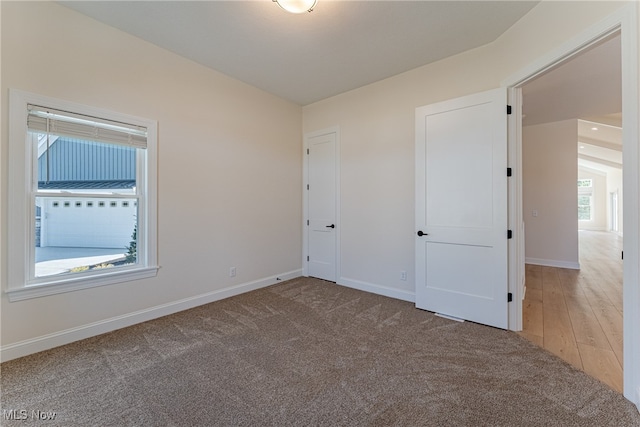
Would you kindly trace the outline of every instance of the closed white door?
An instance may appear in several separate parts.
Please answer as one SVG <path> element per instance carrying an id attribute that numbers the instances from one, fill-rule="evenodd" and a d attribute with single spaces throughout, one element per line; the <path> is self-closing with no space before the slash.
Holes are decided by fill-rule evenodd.
<path id="1" fill-rule="evenodd" d="M 507 124 L 506 89 L 499 89 L 421 107 L 416 111 L 416 306 L 422 309 L 501 328 L 508 327 L 507 222 Z"/>
<path id="2" fill-rule="evenodd" d="M 307 233 L 308 275 L 330 281 L 336 282 L 336 234 L 337 229 L 336 218 L 336 133 L 328 133 L 309 138 L 307 143 L 308 205 L 308 216 Z"/>

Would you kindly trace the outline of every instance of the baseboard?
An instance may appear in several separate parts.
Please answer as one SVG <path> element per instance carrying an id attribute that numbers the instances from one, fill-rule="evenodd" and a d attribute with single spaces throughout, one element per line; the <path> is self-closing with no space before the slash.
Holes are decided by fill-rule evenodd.
<path id="1" fill-rule="evenodd" d="M 525 263 L 528 264 L 544 266 L 553 267 L 572 269 L 580 270 L 580 266 L 579 262 L 575 262 L 552 260 L 532 258 L 525 258 Z"/>
<path id="2" fill-rule="evenodd" d="M 10 360 L 102 334 L 175 313 L 202 305 L 272 285 L 281 281 L 292 279 L 302 275 L 302 270 L 295 270 L 289 272 L 233 286 L 142 310 L 100 321 L 30 339 L 0 347 L 0 361 L 4 362 Z"/>
<path id="3" fill-rule="evenodd" d="M 342 277 L 338 279 L 337 284 L 348 287 L 380 295 L 415 303 L 415 292 L 406 291 L 387 287 L 382 285 L 374 284 L 357 280 Z"/>

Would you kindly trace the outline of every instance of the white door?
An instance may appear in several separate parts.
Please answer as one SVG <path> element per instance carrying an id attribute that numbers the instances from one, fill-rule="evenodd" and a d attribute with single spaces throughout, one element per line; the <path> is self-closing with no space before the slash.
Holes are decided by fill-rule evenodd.
<path id="1" fill-rule="evenodd" d="M 328 133 L 309 138 L 307 143 L 308 203 L 307 250 L 308 258 L 308 275 L 330 281 L 336 282 L 336 163 L 336 133 Z"/>
<path id="2" fill-rule="evenodd" d="M 422 107 L 416 108 L 416 307 L 459 318 L 506 329 L 508 325 L 507 192 L 507 106 L 506 89 L 498 89 Z"/>

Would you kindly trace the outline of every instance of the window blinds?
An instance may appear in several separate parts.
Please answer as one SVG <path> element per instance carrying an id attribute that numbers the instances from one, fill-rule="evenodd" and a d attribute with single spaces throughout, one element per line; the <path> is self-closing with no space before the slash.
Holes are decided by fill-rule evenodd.
<path id="1" fill-rule="evenodd" d="M 107 143 L 124 145 L 139 148 L 147 148 L 147 127 L 138 126 L 59 110 L 28 104 L 27 130 L 47 134 L 51 134 Z"/>

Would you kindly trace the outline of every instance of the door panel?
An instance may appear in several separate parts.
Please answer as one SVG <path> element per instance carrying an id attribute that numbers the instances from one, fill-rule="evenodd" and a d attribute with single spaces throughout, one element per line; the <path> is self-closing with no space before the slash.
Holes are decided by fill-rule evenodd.
<path id="1" fill-rule="evenodd" d="M 418 108 L 416 112 L 416 229 L 427 234 L 416 237 L 416 307 L 502 328 L 507 328 L 507 179 L 506 175 L 507 157 L 506 89 L 499 89 Z"/>
<path id="2" fill-rule="evenodd" d="M 336 282 L 336 136 L 334 132 L 322 135 L 316 136 L 308 140 L 308 211 L 309 215 L 308 234 L 308 272 L 310 276 Z"/>
<path id="3" fill-rule="evenodd" d="M 424 221 L 429 226 L 458 227 L 462 229 L 475 229 L 490 230 L 493 224 L 492 204 L 486 202 L 492 198 L 492 140 L 487 133 L 485 124 L 489 120 L 487 111 L 483 104 L 442 114 L 429 115 L 425 117 L 427 130 L 429 138 L 426 147 L 426 158 L 429 162 L 426 171 L 426 191 L 429 196 Z"/>

